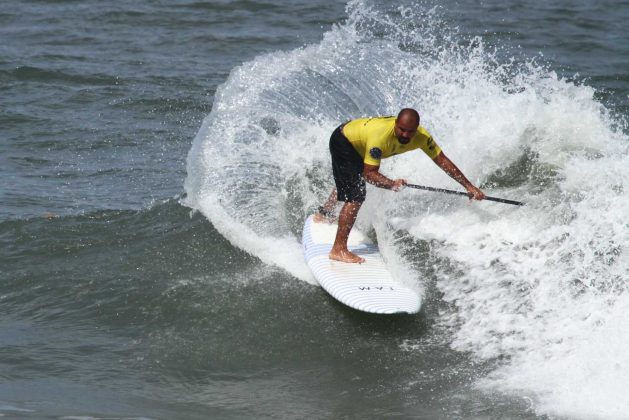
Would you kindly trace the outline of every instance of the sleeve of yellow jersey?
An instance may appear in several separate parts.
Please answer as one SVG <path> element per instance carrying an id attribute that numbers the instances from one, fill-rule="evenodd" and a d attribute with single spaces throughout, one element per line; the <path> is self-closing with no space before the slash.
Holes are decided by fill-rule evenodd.
<path id="1" fill-rule="evenodd" d="M 434 160 L 441 152 L 441 150 L 439 146 L 434 140 L 428 131 L 423 128 L 424 127 L 419 127 L 418 132 L 420 139 L 420 147 L 430 158 Z"/>
<path id="2" fill-rule="evenodd" d="M 384 145 L 382 140 L 384 136 L 379 133 L 375 133 L 372 131 L 368 136 L 365 145 L 366 146 L 365 150 L 364 163 L 369 165 L 376 166 L 380 166 L 381 161 L 383 154 L 385 145 Z"/>

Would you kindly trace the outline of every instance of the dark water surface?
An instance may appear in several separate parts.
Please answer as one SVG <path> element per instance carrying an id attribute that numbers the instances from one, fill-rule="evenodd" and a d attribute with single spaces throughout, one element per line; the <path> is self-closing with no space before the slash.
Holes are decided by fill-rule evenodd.
<path id="1" fill-rule="evenodd" d="M 0 3 L 0 284 L 0 415 L 9 418 L 425 418 L 627 418 L 626 401 L 613 404 L 587 387 L 591 384 L 611 396 L 625 394 L 627 329 L 615 332 L 613 344 L 603 340 L 626 303 L 627 258 L 623 177 L 626 173 L 626 117 L 629 110 L 629 3 L 621 1 L 536 2 L 470 1 L 403 3 L 312 1 L 78 1 L 26 0 Z M 365 111 L 384 112 L 410 103 L 404 92 L 410 90 L 449 150 L 458 150 L 447 139 L 457 135 L 455 114 L 472 102 L 493 115 L 475 115 L 494 154 L 473 164 L 462 152 L 457 158 L 479 184 L 532 202 L 532 211 L 513 218 L 503 213 L 473 213 L 453 201 L 437 201 L 408 217 L 423 228 L 441 223 L 435 218 L 421 225 L 416 217 L 439 217 L 439 209 L 458 215 L 442 225 L 453 238 L 419 237 L 412 223 L 395 219 L 396 250 L 418 274 L 425 300 L 423 312 L 415 316 L 378 317 L 353 311 L 331 300 L 323 291 L 294 273 L 300 270 L 250 249 L 249 232 L 236 210 L 231 220 L 193 191 L 208 178 L 224 204 L 242 184 L 194 161 L 201 149 L 204 161 L 244 165 L 232 141 L 274 151 L 257 132 L 278 133 L 282 141 L 309 135 L 318 146 L 302 153 L 317 156 L 334 121 Z M 268 203 L 243 188 L 245 214 L 276 221 L 295 241 L 306 213 L 330 186 L 325 164 L 297 177 L 290 167 L 311 166 L 293 147 L 271 156 L 289 165 L 270 171 L 281 176 L 269 184 Z M 518 219 L 541 217 L 538 228 L 562 232 L 528 238 L 522 232 L 519 254 L 508 254 L 509 240 L 496 236 L 497 245 L 455 236 L 471 224 L 480 232 L 491 222 L 493 231 L 519 232 Z M 376 55 L 399 47 L 406 55 L 436 60 L 413 78 L 433 80 L 436 93 L 460 98 L 431 106 L 430 89 L 405 82 L 398 55 Z M 540 354 L 540 365 L 567 360 L 579 375 L 554 382 L 520 376 L 531 354 Z M 528 115 L 555 117 L 525 130 L 537 150 L 510 146 L 500 138 Z M 577 175 L 586 172 L 595 177 L 615 176 L 595 198 L 601 207 L 587 205 L 587 188 Z M 560 292 L 545 295 L 544 279 L 551 279 L 573 294 L 570 305 L 540 308 L 530 303 L 562 298 Z M 485 80 L 493 67 L 505 87 L 494 92 L 490 83 L 477 98 L 466 75 Z M 467 275 L 492 267 L 514 275 L 507 280 L 482 273 L 496 282 L 477 286 Z M 494 309 L 527 307 L 530 328 Z M 458 265 L 471 241 L 480 266 L 465 270 Z M 485 47 L 449 58 L 447 51 L 478 44 Z M 540 319 L 560 333 L 549 338 L 535 322 Z M 230 138 L 229 126 L 250 129 L 248 136 Z M 572 331 L 581 329 L 587 321 L 595 335 L 583 338 Z M 580 264 L 594 271 L 593 278 L 571 271 Z M 526 261 L 526 272 L 512 268 L 515 261 Z M 333 104 L 327 113 L 316 108 L 322 102 Z M 511 108 L 509 100 L 532 95 Z M 558 266 L 559 275 L 538 268 Z M 262 239 L 276 242 L 275 230 Z M 469 312 L 482 313 L 486 326 Z M 584 405 L 574 404 L 567 395 L 578 397 Z M 269 160 L 253 162 L 263 170 Z M 278 239 L 276 253 L 286 250 Z M 581 182 L 582 192 L 569 188 Z"/>

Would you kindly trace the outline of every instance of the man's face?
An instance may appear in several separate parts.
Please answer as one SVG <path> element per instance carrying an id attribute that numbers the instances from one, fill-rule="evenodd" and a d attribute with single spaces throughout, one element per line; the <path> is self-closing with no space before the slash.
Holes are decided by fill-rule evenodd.
<path id="1" fill-rule="evenodd" d="M 397 119 L 394 128 L 394 133 L 398 140 L 402 144 L 408 144 L 413 137 L 417 133 L 418 123 L 412 118 L 406 118 L 402 117 Z"/>

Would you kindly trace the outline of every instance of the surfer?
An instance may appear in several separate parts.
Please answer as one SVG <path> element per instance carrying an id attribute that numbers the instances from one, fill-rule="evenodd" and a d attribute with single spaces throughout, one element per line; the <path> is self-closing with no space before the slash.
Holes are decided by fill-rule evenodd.
<path id="1" fill-rule="evenodd" d="M 338 216 L 338 227 L 334 244 L 329 254 L 330 259 L 351 263 L 363 263 L 364 259 L 348 250 L 347 243 L 349 234 L 355 222 L 359 210 L 366 197 L 366 181 L 378 187 L 398 191 L 408 183 L 405 179 L 390 179 L 379 172 L 380 163 L 382 159 L 420 148 L 443 170 L 466 189 L 470 199 L 481 200 L 485 198 L 485 194 L 470 182 L 458 168 L 446 156 L 430 135 L 420 124 L 420 116 L 416 110 L 404 107 L 397 116 L 364 118 L 349 121 L 337 127 L 331 136 L 329 146 L 332 159 L 333 174 L 336 186 L 325 204 L 319 207 L 315 220 L 322 221 L 331 216 L 338 200 L 345 202 Z"/>

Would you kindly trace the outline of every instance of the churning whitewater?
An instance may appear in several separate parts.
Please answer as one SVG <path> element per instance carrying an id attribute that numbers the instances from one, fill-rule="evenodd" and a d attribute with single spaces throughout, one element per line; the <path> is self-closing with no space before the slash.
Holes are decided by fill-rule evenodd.
<path id="1" fill-rule="evenodd" d="M 629 412 L 629 322 L 628 318 L 629 242 L 629 203 L 623 180 L 629 179 L 629 163 L 625 122 L 613 117 L 595 98 L 594 88 L 561 78 L 546 66 L 499 49 L 488 48 L 478 39 L 465 39 L 439 19 L 438 10 L 396 9 L 388 13 L 374 11 L 365 2 L 355 1 L 348 5 L 349 20 L 326 33 L 322 42 L 291 51 L 267 53 L 233 70 L 216 95 L 214 104 L 197 135 L 188 156 L 185 204 L 203 213 L 227 240 L 270 265 L 281 267 L 300 280 L 315 283 L 303 259 L 299 238 L 303 221 L 326 197 L 333 185 L 327 144 L 331 132 L 339 123 L 357 117 L 395 114 L 402 106 L 418 108 L 424 125 L 469 178 L 489 194 L 526 201 L 522 208 L 406 190 L 398 193 L 371 188 L 357 224 L 372 230 L 396 275 L 424 295 L 427 287 L 436 287 L 451 309 L 437 320 L 454 349 L 470 353 L 477 359 L 495 361 L 495 370 L 477 381 L 478 388 L 528 397 L 537 413 L 582 418 L 624 418 Z M 458 186 L 418 151 L 385 161 L 382 173 L 426 185 L 454 188 Z"/>

